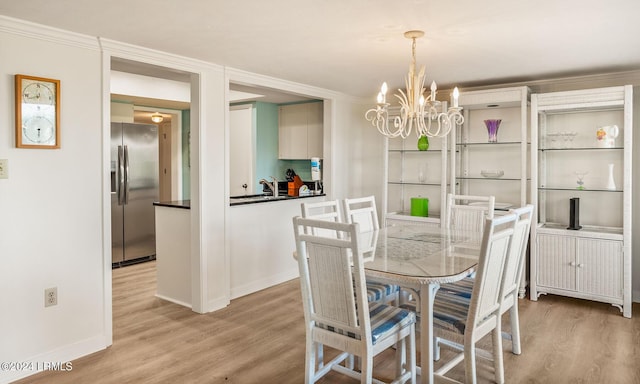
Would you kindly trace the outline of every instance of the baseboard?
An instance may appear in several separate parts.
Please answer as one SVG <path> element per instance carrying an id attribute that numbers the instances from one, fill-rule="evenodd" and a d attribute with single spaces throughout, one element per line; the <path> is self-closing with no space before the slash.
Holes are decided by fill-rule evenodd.
<path id="1" fill-rule="evenodd" d="M 293 279 L 299 277 L 299 272 L 297 268 L 293 268 L 284 272 L 274 275 L 236 287 L 231 287 L 231 299 L 233 299 L 250 294 Z"/>
<path id="2" fill-rule="evenodd" d="M 73 369 L 73 366 L 65 365 L 65 363 L 70 362 L 75 359 L 106 349 L 110 345 L 107 345 L 105 336 L 101 335 L 59 348 L 55 350 L 32 357 L 28 359 L 21 359 L 20 363 L 24 365 L 31 363 L 33 367 L 25 367 L 28 369 L 18 370 L 0 371 L 0 383 L 5 384 L 27 377 L 42 371 L 45 364 L 52 363 L 56 364 L 61 363 L 62 369 Z"/>
<path id="3" fill-rule="evenodd" d="M 207 301 L 207 307 L 205 310 L 208 312 L 212 312 L 226 307 L 229 305 L 230 301 L 228 297 L 224 297 L 216 299 L 212 300 Z"/>
<path id="4" fill-rule="evenodd" d="M 161 299 L 167 301 L 186 307 L 190 309 L 192 308 L 192 305 L 189 303 L 178 300 L 159 294 L 156 293 L 155 295 L 156 297 Z"/>

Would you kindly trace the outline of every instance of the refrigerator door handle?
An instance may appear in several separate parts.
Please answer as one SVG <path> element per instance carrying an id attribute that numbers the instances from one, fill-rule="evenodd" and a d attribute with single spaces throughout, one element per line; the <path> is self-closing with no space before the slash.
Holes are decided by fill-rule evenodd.
<path id="1" fill-rule="evenodd" d="M 116 192 L 118 205 L 122 205 L 124 202 L 124 179 L 125 175 L 124 164 L 124 155 L 123 148 L 120 144 L 118 147 L 118 156 L 117 171 L 116 179 L 117 177 L 116 186 Z"/>
<path id="2" fill-rule="evenodd" d="M 128 205 L 129 195 L 129 157 L 128 146 L 124 144 L 124 185 L 123 183 L 124 191 L 124 199 L 123 203 Z"/>

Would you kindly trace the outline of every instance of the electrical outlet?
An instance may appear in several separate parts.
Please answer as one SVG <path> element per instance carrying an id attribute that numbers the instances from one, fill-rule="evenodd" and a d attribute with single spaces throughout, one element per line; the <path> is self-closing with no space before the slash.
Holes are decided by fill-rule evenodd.
<path id="1" fill-rule="evenodd" d="M 0 179 L 8 179 L 8 159 L 0 159 Z"/>
<path id="2" fill-rule="evenodd" d="M 58 297 L 57 291 L 57 287 L 55 287 L 51 288 L 45 289 L 45 307 L 53 306 L 57 305 Z"/>

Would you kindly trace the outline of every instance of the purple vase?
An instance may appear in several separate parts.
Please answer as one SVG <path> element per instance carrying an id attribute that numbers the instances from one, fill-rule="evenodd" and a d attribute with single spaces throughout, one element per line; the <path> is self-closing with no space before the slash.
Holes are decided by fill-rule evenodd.
<path id="1" fill-rule="evenodd" d="M 486 119 L 488 120 L 484 120 L 488 133 L 488 142 L 493 143 L 497 142 L 497 134 L 501 121 L 501 119 Z"/>

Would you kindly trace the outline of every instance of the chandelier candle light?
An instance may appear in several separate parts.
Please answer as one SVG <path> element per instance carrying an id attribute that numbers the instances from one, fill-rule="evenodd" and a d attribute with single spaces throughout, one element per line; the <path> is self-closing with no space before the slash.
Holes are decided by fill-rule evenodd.
<path id="1" fill-rule="evenodd" d="M 412 40 L 412 61 L 410 65 L 409 72 L 405 79 L 406 91 L 399 89 L 395 95 L 400 103 L 399 114 L 391 117 L 391 123 L 388 111 L 390 104 L 386 102 L 387 84 L 383 83 L 377 98 L 377 106 L 365 112 L 365 118 L 375 126 L 382 135 L 391 138 L 400 137 L 405 138 L 409 136 L 414 126 L 419 139 L 424 137 L 423 142 L 429 137 L 443 137 L 449 134 L 454 125 L 464 123 L 464 118 L 461 113 L 462 108 L 458 106 L 459 92 L 457 86 L 453 92 L 452 106 L 446 112 L 442 110 L 447 106 L 436 99 L 437 87 L 435 81 L 431 82 L 430 93 L 425 99 L 424 94 L 426 90 L 424 86 L 425 76 L 425 66 L 420 67 L 420 72 L 416 75 L 416 61 L 415 57 L 416 39 L 424 35 L 423 31 L 414 30 L 405 32 L 404 36 Z"/>

